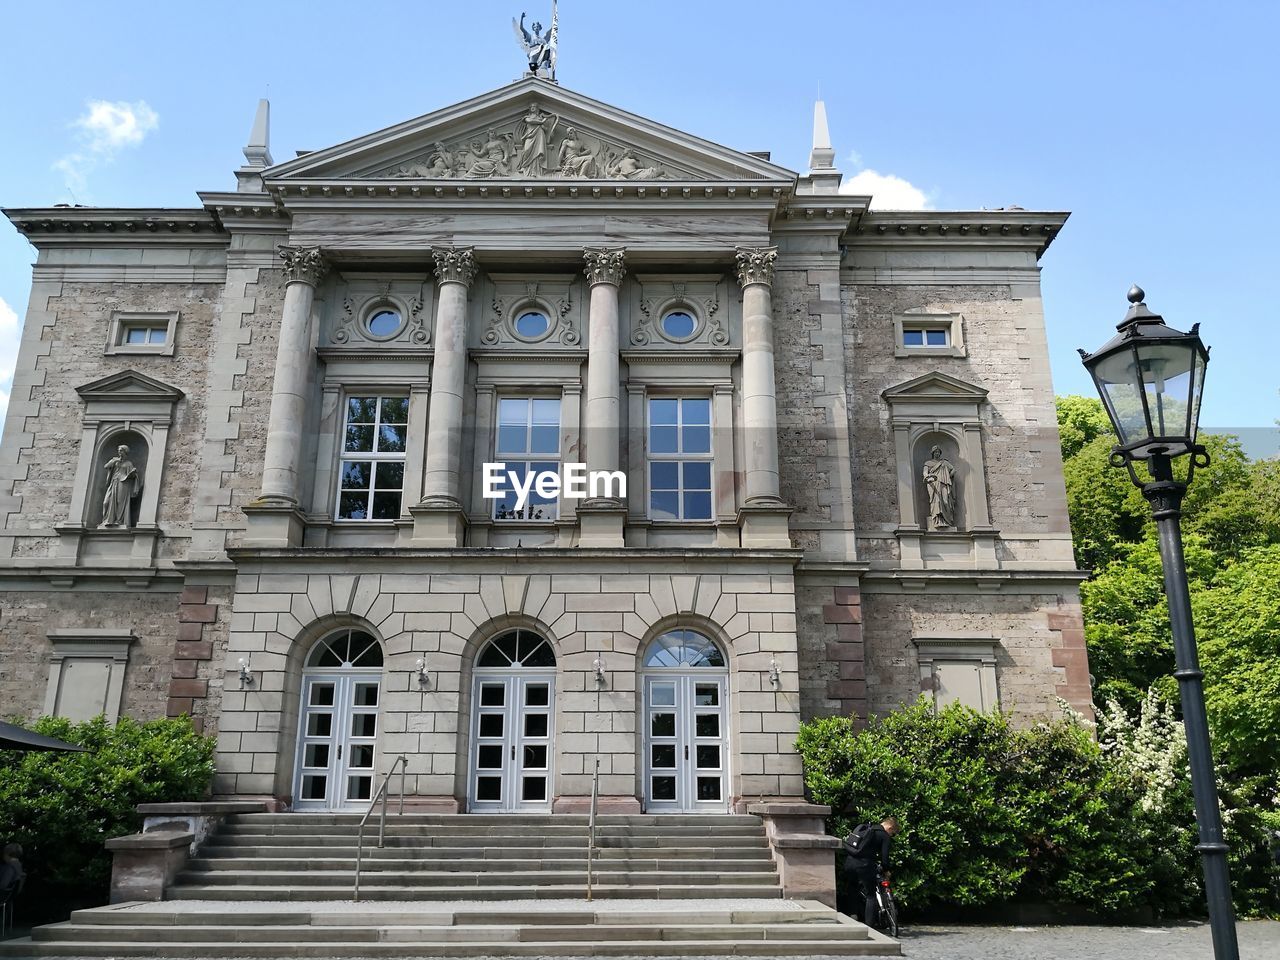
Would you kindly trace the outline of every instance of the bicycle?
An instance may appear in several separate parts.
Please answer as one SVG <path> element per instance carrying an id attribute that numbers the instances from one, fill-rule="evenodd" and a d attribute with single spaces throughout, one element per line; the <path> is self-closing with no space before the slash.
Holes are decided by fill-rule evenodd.
<path id="1" fill-rule="evenodd" d="M 876 903 L 876 917 L 873 926 L 890 937 L 897 938 L 899 931 L 896 906 L 888 877 L 883 874 L 877 874 L 875 891 Z"/>

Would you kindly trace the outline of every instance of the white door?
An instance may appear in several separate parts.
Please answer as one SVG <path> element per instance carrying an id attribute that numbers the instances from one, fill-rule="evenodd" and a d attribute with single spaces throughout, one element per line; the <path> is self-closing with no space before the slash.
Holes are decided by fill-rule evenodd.
<path id="1" fill-rule="evenodd" d="M 304 672 L 301 696 L 300 722 L 293 808 L 300 810 L 366 808 L 372 795 L 378 723 L 381 669 L 363 670 L 357 668 L 339 672 Z"/>
<path id="2" fill-rule="evenodd" d="M 727 676 L 688 672 L 646 676 L 644 680 L 645 764 L 646 812 L 727 813 L 728 773 L 727 712 L 726 708 Z"/>
<path id="3" fill-rule="evenodd" d="M 470 812 L 549 811 L 552 781 L 554 672 L 522 670 L 518 673 L 477 669 L 474 681 L 471 744 Z"/>

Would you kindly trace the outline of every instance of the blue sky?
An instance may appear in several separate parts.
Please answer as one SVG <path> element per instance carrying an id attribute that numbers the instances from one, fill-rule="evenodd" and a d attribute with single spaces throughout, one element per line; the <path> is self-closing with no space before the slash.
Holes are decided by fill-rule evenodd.
<path id="1" fill-rule="evenodd" d="M 1073 350 L 1100 346 L 1123 315 L 1129 283 L 1144 285 L 1150 306 L 1182 329 L 1198 321 L 1213 351 L 1202 423 L 1212 427 L 1271 427 L 1280 413 L 1280 326 L 1270 281 L 1280 265 L 1280 133 L 1275 38 L 1280 32 L 1280 5 L 1267 3 L 1009 2 L 647 2 L 637 7 L 563 0 L 559 80 L 572 89 L 737 149 L 773 151 L 773 160 L 800 171 L 807 165 L 813 99 L 822 91 L 841 170 L 874 187 L 882 205 L 959 209 L 1006 206 L 1072 211 L 1072 217 L 1041 263 L 1055 387 L 1060 394 L 1090 390 Z M 509 22 L 522 11 L 548 23 L 550 0 L 331 3 L 47 2 L 8 5 L 1 16 L 8 42 L 0 71 L 0 206 L 36 206 L 71 200 L 102 206 L 197 206 L 196 190 L 232 189 L 258 96 L 272 99 L 272 151 L 277 162 L 447 105 L 515 80 L 523 68 Z M 0 227 L 0 399 L 5 401 L 35 253 L 5 222 Z"/>

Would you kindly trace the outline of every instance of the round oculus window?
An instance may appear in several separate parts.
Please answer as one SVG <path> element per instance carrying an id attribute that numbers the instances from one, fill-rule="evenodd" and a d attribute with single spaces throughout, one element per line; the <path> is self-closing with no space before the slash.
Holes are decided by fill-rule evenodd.
<path id="1" fill-rule="evenodd" d="M 544 336 L 550 328 L 550 320 L 544 312 L 536 310 L 526 310 L 519 313 L 514 320 L 515 333 L 522 338 L 532 340 Z"/>
<path id="2" fill-rule="evenodd" d="M 683 340 L 692 337 L 697 327 L 697 320 L 688 312 L 680 310 L 675 310 L 667 313 L 662 317 L 661 324 L 662 331 L 665 336 L 674 340 Z"/>
<path id="3" fill-rule="evenodd" d="M 369 333 L 375 337 L 384 338 L 393 336 L 400 328 L 402 324 L 401 316 L 398 311 L 388 308 L 381 308 L 374 311 L 368 318 L 366 322 L 366 327 Z"/>

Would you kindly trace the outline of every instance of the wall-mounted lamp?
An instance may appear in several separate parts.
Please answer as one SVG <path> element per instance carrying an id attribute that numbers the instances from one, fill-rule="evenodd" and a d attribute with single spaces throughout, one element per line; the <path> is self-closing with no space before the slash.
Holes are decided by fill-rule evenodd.
<path id="1" fill-rule="evenodd" d="M 776 686 L 780 685 L 780 668 L 776 658 L 771 658 L 769 668 L 769 681 L 772 685 Z"/>
<path id="2" fill-rule="evenodd" d="M 238 675 L 241 689 L 253 686 L 255 679 L 250 669 L 249 659 L 245 658 L 241 658 L 238 663 L 239 669 Z"/>
<path id="3" fill-rule="evenodd" d="M 604 663 L 601 657 L 597 655 L 593 662 L 593 667 L 595 679 L 597 683 L 603 685 L 606 681 Z"/>
<path id="4" fill-rule="evenodd" d="M 426 669 L 426 663 L 425 658 L 419 658 L 416 662 L 416 674 L 418 683 L 422 687 L 429 687 L 431 681 Z"/>

